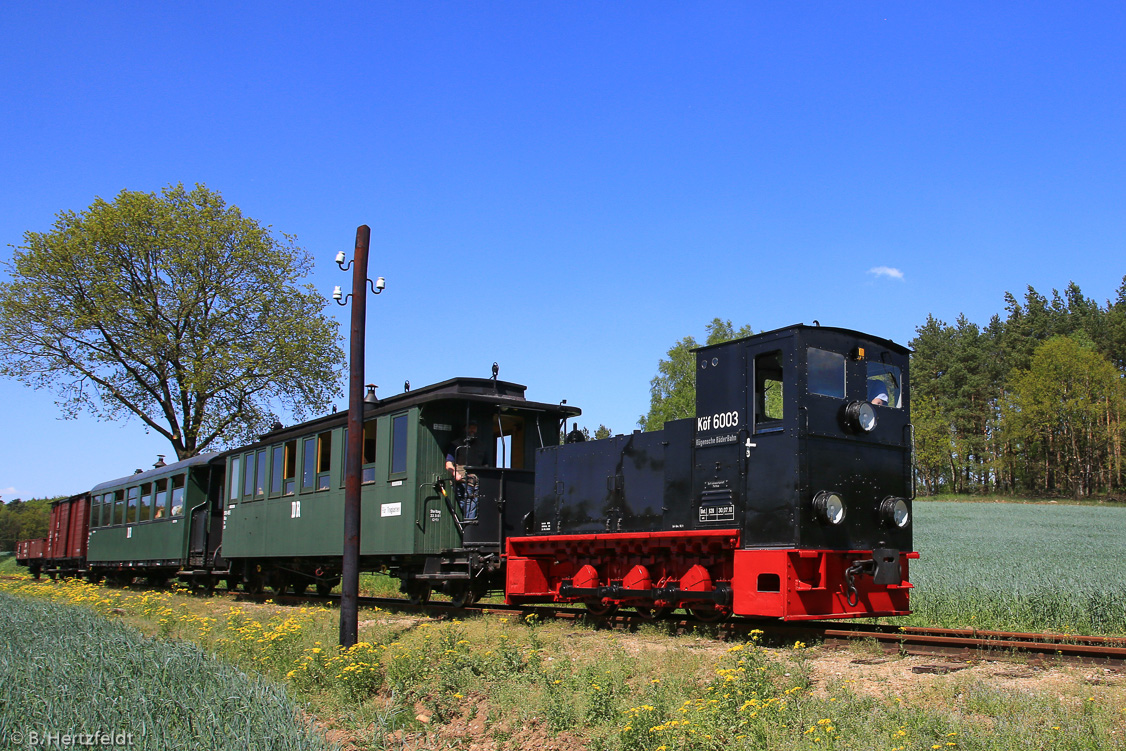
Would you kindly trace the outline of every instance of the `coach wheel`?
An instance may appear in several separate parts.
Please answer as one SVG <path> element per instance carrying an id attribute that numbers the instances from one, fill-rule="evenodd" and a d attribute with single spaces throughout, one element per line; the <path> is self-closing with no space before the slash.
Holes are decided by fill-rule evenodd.
<path id="1" fill-rule="evenodd" d="M 264 584 L 262 576 L 256 573 L 251 573 L 244 576 L 243 584 L 244 589 L 248 594 L 255 595 L 259 595 L 263 593 L 264 588 Z"/>
<path id="2" fill-rule="evenodd" d="M 35 580 L 39 580 L 41 577 L 41 571 L 37 568 L 31 570 L 31 572 Z"/>
<path id="3" fill-rule="evenodd" d="M 667 606 L 654 607 L 638 606 L 635 609 L 639 617 L 645 620 L 652 621 L 658 620 L 671 613 L 674 608 Z"/>
<path id="4" fill-rule="evenodd" d="M 276 596 L 281 597 L 288 594 L 290 587 L 290 582 L 289 577 L 284 574 L 276 573 L 271 578 L 271 587 Z"/>
<path id="5" fill-rule="evenodd" d="M 228 592 L 233 592 L 237 590 L 240 582 L 240 580 L 238 577 L 230 576 L 224 580 Z"/>
<path id="6" fill-rule="evenodd" d="M 332 590 L 339 584 L 339 580 L 335 580 L 331 581 L 319 581 L 316 585 L 316 592 L 318 596 L 326 597 L 331 594 Z"/>
<path id="7" fill-rule="evenodd" d="M 714 623 L 723 621 L 730 617 L 731 611 L 719 607 L 713 604 L 699 604 L 686 608 L 698 621 L 709 623 Z"/>
<path id="8" fill-rule="evenodd" d="M 308 586 L 308 582 L 304 581 L 294 582 L 292 585 L 293 594 L 298 597 L 302 596 L 306 593 Z"/>
<path id="9" fill-rule="evenodd" d="M 477 600 L 477 593 L 473 591 L 469 583 L 451 583 L 449 586 L 449 595 L 451 599 L 451 605 L 455 608 L 463 608 L 471 605 Z"/>
<path id="10" fill-rule="evenodd" d="M 411 580 L 407 585 L 407 594 L 409 603 L 416 606 L 423 605 L 429 602 L 432 590 L 430 584 L 416 580 Z"/>
<path id="11" fill-rule="evenodd" d="M 588 613 L 595 618 L 607 618 L 612 616 L 618 612 L 619 608 L 619 603 L 605 603 L 600 599 L 596 600 L 588 600 L 584 601 L 584 605 Z"/>
<path id="12" fill-rule="evenodd" d="M 48 574 L 49 579 L 52 581 L 56 581 L 57 579 L 57 574 L 53 572 Z"/>

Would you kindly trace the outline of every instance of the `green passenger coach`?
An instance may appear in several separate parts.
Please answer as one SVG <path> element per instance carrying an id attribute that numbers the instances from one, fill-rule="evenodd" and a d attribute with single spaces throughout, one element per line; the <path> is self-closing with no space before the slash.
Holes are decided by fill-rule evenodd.
<path id="1" fill-rule="evenodd" d="M 88 575 L 94 578 L 106 577 L 119 583 L 131 583 L 134 578 L 142 575 L 154 583 L 165 581 L 188 567 L 190 520 L 194 511 L 209 509 L 209 499 L 221 480 L 210 462 L 218 454 L 205 454 L 167 465 L 160 463 L 153 469 L 97 485 L 91 492 L 89 538 L 87 557 Z"/>
<path id="2" fill-rule="evenodd" d="M 471 601 L 491 589 L 503 589 L 502 553 L 507 536 L 526 534 L 533 526 L 534 459 L 538 448 L 558 444 L 565 420 L 580 413 L 576 407 L 525 401 L 523 385 L 490 379 L 457 378 L 377 401 L 371 393 L 365 402 L 361 504 L 361 569 L 386 569 L 401 579 L 405 593 L 424 601 L 435 587 L 461 602 Z M 341 574 L 347 413 L 341 412 L 269 433 L 257 443 L 223 455 L 226 482 L 222 494 L 222 549 L 215 552 L 217 565 L 229 565 L 232 578 L 240 575 L 247 589 L 304 592 L 310 585 L 325 593 L 337 585 Z"/>

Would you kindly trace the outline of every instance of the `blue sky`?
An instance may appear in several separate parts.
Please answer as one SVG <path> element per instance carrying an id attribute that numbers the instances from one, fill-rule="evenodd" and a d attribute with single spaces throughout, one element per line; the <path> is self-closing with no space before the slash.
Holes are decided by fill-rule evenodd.
<path id="1" fill-rule="evenodd" d="M 1071 280 L 1100 302 L 1114 295 L 1125 273 L 1126 7 L 1119 3 L 819 2 L 765 3 L 12 3 L 0 5 L 0 260 L 27 230 L 46 231 L 60 210 L 80 210 L 123 189 L 155 191 L 170 183 L 203 183 L 276 231 L 291 233 L 318 258 L 313 282 L 326 294 L 349 279 L 331 264 L 337 250 L 351 251 L 357 224 L 372 226 L 371 275 L 387 277 L 387 292 L 369 303 L 368 376 L 384 395 L 457 375 L 486 376 L 495 359 L 504 378 L 529 385 L 529 398 L 580 405 L 583 424 L 629 431 L 648 406 L 648 383 L 667 348 L 718 316 L 762 330 L 815 319 L 907 342 L 928 314 L 950 321 L 962 313 L 981 324 L 1003 309 L 1003 293 L 1062 288 Z M 82 418 L 61 421 L 51 395 L 0 380 L 0 494 L 5 499 L 72 493 L 151 464 L 169 446 L 135 420 L 119 425 Z"/>

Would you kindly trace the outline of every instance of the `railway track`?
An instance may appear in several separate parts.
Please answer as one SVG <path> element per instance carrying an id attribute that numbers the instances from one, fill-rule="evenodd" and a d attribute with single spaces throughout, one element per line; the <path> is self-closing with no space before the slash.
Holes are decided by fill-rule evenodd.
<path id="1" fill-rule="evenodd" d="M 960 661 L 1018 659 L 1034 662 L 1054 662 L 1097 665 L 1126 671 L 1126 637 L 1089 636 L 1066 634 L 1005 632 L 973 629 L 951 629 L 844 622 L 816 622 L 786 623 L 736 618 L 720 623 L 707 623 L 679 614 L 666 615 L 655 619 L 630 611 L 597 619 L 604 627 L 632 629 L 644 624 L 660 623 L 674 633 L 702 631 L 723 639 L 746 637 L 758 630 L 764 643 L 820 643 L 829 647 L 854 646 L 858 642 L 876 643 L 885 653 L 943 657 Z M 502 604 L 487 604 L 458 608 L 442 601 L 413 606 L 403 599 L 360 597 L 360 606 L 412 612 L 442 612 L 449 614 L 511 613 L 524 617 L 533 612 L 542 619 L 573 620 L 593 618 L 584 608 L 561 606 L 510 606 Z M 331 597 L 274 598 L 277 602 L 337 599 Z"/>
<path id="2" fill-rule="evenodd" d="M 1126 637 L 1087 636 L 1070 634 L 1025 633 L 967 629 L 928 628 L 851 622 L 810 622 L 791 623 L 735 618 L 719 623 L 703 622 L 682 614 L 663 615 L 655 618 L 632 611 L 621 611 L 615 614 L 595 619 L 604 628 L 634 629 L 643 624 L 660 624 L 672 633 L 705 632 L 721 639 L 748 637 L 754 631 L 760 632 L 764 643 L 782 644 L 800 641 L 808 644 L 819 643 L 829 647 L 846 647 L 860 641 L 877 644 L 885 653 L 943 657 L 962 661 L 1020 659 L 1033 663 L 1051 662 L 1096 665 L 1126 671 Z M 523 618 L 532 613 L 543 619 L 574 620 L 594 618 L 584 608 L 563 606 L 513 606 L 489 603 L 456 609 L 451 603 L 438 601 L 417 605 L 400 598 L 359 597 L 359 605 L 403 612 L 430 613 L 439 612 L 447 616 L 498 613 L 511 613 Z M 232 592 L 224 595 L 242 601 L 261 602 L 271 600 L 280 604 L 306 604 L 312 602 L 338 602 L 337 595 L 271 596 Z"/>

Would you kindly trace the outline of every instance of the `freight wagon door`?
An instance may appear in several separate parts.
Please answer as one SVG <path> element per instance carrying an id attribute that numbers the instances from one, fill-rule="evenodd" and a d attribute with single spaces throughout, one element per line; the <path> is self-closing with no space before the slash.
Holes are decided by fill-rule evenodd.
<path id="1" fill-rule="evenodd" d="M 747 413 L 749 417 L 749 434 L 742 450 L 746 466 L 746 505 L 743 541 L 745 546 L 762 545 L 792 545 L 796 535 L 795 500 L 798 496 L 797 424 L 800 419 L 796 389 L 797 378 L 793 335 L 787 335 L 746 346 L 747 376 Z"/>

